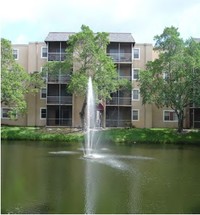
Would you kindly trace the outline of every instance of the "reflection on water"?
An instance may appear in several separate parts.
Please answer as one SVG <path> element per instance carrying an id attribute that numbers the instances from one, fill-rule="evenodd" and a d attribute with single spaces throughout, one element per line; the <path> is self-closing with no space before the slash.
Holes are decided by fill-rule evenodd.
<path id="1" fill-rule="evenodd" d="M 49 152 L 49 154 L 63 155 L 69 155 L 72 154 L 70 155 L 79 154 L 79 152 L 75 151 L 52 151 L 54 152 Z"/>
<path id="2" fill-rule="evenodd" d="M 2 213 L 107 213 L 200 213 L 200 174 L 199 170 L 200 158 L 200 148 L 196 147 L 186 146 L 181 147 L 170 145 L 157 146 L 155 145 L 135 145 L 131 147 L 119 146 L 103 146 L 93 158 L 83 158 L 80 146 L 63 146 L 51 147 L 47 144 L 14 142 L 6 142 L 2 144 Z"/>

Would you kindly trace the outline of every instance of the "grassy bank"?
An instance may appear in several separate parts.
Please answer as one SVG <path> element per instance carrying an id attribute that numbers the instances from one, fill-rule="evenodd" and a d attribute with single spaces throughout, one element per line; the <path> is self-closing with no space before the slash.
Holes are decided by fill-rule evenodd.
<path id="1" fill-rule="evenodd" d="M 109 142 L 109 143 L 129 145 L 137 143 L 163 143 L 184 144 L 193 144 L 200 145 L 200 131 L 192 131 L 188 130 L 182 134 L 178 134 L 175 130 L 171 129 L 142 129 L 134 128 L 132 129 L 111 129 L 101 130 L 100 133 L 103 142 Z M 55 129 L 47 128 L 23 127 L 9 127 L 3 126 L 1 129 L 1 138 L 5 140 L 17 140 L 48 141 L 72 143 L 75 142 L 82 142 L 84 139 L 84 135 L 80 130 L 76 129 L 69 129 L 53 128 Z"/>
<path id="2" fill-rule="evenodd" d="M 132 129 L 114 129 L 107 132 L 105 132 L 104 137 L 107 141 L 113 142 L 116 144 L 125 144 L 129 145 L 137 143 L 153 143 L 158 144 L 156 143 L 167 144 L 193 144 L 200 145 L 200 131 L 192 131 L 188 130 L 181 134 L 179 134 L 173 129 L 141 129 L 136 128 Z"/>
<path id="3" fill-rule="evenodd" d="M 21 140 L 40 141 L 48 141 L 67 142 L 78 142 L 83 140 L 83 134 L 77 130 L 78 131 L 74 131 L 67 129 L 49 129 L 45 128 L 27 127 L 17 127 L 3 126 L 1 129 L 1 139 L 6 140 Z"/>

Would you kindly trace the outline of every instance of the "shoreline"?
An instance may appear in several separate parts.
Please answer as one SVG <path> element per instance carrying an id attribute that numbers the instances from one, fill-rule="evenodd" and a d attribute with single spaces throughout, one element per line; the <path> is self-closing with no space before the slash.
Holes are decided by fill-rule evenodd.
<path id="1" fill-rule="evenodd" d="M 123 145 L 131 145 L 137 143 L 144 143 L 167 144 L 183 144 L 200 145 L 200 130 L 188 129 L 184 130 L 181 134 L 177 133 L 175 129 L 157 128 L 153 128 L 149 129 L 145 128 L 107 128 L 105 129 L 100 129 L 99 133 L 104 142 L 108 142 L 112 144 Z M 80 142 L 84 142 L 84 132 L 80 129 L 74 128 L 76 129 L 68 128 L 57 128 L 35 127 L 28 127 L 6 126 L 1 126 L 1 140 L 16 140 L 39 141 L 51 141 L 71 143 Z"/>

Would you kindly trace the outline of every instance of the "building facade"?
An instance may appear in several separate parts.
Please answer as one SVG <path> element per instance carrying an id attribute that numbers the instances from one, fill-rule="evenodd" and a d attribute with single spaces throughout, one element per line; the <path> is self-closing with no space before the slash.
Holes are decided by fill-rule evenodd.
<path id="1" fill-rule="evenodd" d="M 124 78 L 129 80 L 132 84 L 132 90 L 128 91 L 117 91 L 111 95 L 111 100 L 105 102 L 104 127 L 128 127 L 132 126 L 142 128 L 165 127 L 177 128 L 177 119 L 173 110 L 167 108 L 159 109 L 153 104 L 149 104 L 143 105 L 138 82 L 140 71 L 145 69 L 146 62 L 153 60 L 159 56 L 155 51 L 154 53 L 152 44 L 135 44 L 134 39 L 130 33 L 109 33 L 109 39 L 110 43 L 107 47 L 107 53 L 113 60 L 116 66 L 116 71 L 118 74 L 118 78 Z M 9 120 L 7 113 L 9 108 L 2 105 L 2 112 L 1 120 L 2 124 L 26 126 L 41 126 L 64 127 L 81 127 L 81 121 L 79 115 L 82 105 L 83 99 L 79 96 L 68 93 L 66 89 L 71 77 L 61 72 L 57 76 L 47 75 L 46 80 L 46 87 L 42 88 L 38 94 L 32 95 L 27 95 L 27 113 L 22 116 L 18 116 L 16 120 Z M 24 45 L 13 45 L 13 55 L 16 60 L 28 73 L 32 73 L 36 71 L 41 71 L 44 64 L 49 61 L 63 61 L 66 57 L 65 53 L 69 36 L 75 33 L 63 32 L 50 32 L 44 42 L 37 42 Z M 186 119 L 184 123 L 184 127 L 200 127 L 200 108 L 195 107 L 191 107 L 186 110 Z"/>

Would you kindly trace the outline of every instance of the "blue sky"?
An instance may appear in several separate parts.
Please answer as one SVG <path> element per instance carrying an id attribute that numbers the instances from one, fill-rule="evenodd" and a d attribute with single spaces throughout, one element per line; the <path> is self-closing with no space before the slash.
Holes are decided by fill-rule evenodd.
<path id="1" fill-rule="evenodd" d="M 163 29 L 172 25 L 178 28 L 182 38 L 186 39 L 192 37 L 200 38 L 200 0 L 17 0 L 3 0 L 1 3 L 0 16 L 1 32 L 1 36 L 12 41 L 12 43 L 25 43 L 39 41 L 43 41 L 49 32 L 79 32 L 82 24 L 88 25 L 94 32 L 99 32 L 103 31 L 108 32 L 127 32 L 132 34 L 136 42 L 141 43 L 153 43 L 153 37 L 162 33 Z"/>

